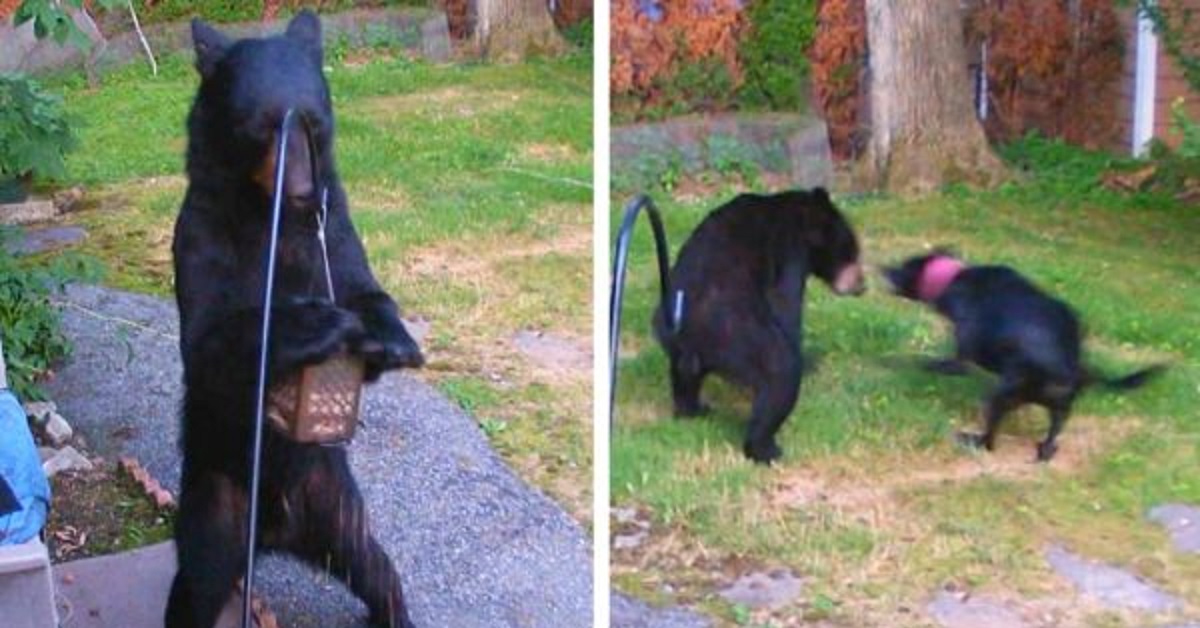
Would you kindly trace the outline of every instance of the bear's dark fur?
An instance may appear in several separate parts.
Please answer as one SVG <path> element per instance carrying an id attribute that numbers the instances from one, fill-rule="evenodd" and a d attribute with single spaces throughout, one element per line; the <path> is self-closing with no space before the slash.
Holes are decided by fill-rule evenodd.
<path id="1" fill-rule="evenodd" d="M 1037 461 L 1049 461 L 1057 450 L 1056 438 L 1065 424 L 1076 396 L 1086 385 L 1097 382 L 1114 389 L 1137 388 L 1162 368 L 1150 367 L 1121 378 L 1105 378 L 1096 375 L 1081 362 L 1082 331 L 1076 314 L 1068 304 L 1043 292 L 1015 270 L 1006 266 L 967 266 L 945 249 L 911 258 L 883 271 L 896 294 L 904 298 L 928 303 L 952 323 L 957 353 L 951 358 L 929 361 L 926 368 L 946 374 L 963 374 L 971 363 L 999 376 L 1000 381 L 984 400 L 984 433 L 962 435 L 965 443 L 993 450 L 998 426 L 1006 413 L 1028 403 L 1040 404 L 1049 410 L 1050 424 L 1046 438 L 1037 445 Z"/>
<path id="2" fill-rule="evenodd" d="M 424 358 L 398 317 L 398 308 L 373 277 L 348 215 L 346 196 L 336 174 L 333 156 L 333 119 L 328 87 L 323 76 L 320 25 L 315 15 L 305 11 L 292 20 L 284 35 L 235 42 L 198 20 L 191 26 L 201 83 L 188 120 L 187 172 L 190 183 L 177 221 L 173 246 L 185 389 L 182 413 L 183 485 L 175 528 L 179 569 L 172 586 L 165 619 L 167 626 L 209 628 L 231 595 L 245 564 L 248 487 L 269 222 L 279 127 L 286 109 L 293 108 L 314 128 L 319 178 L 313 173 L 301 124 L 295 124 L 287 145 L 286 200 L 281 227 L 269 353 L 269 382 L 276 382 L 304 365 L 322 362 L 338 351 L 350 351 L 366 358 L 368 381 L 388 369 L 419 366 Z M 259 533 L 264 549 L 288 551 L 343 580 L 368 607 L 373 625 L 410 626 L 398 576 L 386 554 L 369 532 L 364 504 L 348 466 L 345 448 L 298 444 L 268 429 L 264 429 Z M 328 245 L 337 303 L 329 303 L 316 230 L 317 195 L 326 186 L 329 192 Z"/>
<path id="3" fill-rule="evenodd" d="M 712 371 L 753 391 L 752 412 L 743 450 L 747 457 L 766 464 L 782 455 L 774 436 L 796 404 L 802 373 L 802 315 L 806 282 L 810 272 L 821 278 L 839 294 L 860 294 L 864 287 L 856 235 L 823 188 L 810 191 L 793 191 L 770 195 L 743 194 L 711 212 L 684 243 L 671 272 L 668 294 L 674 301 L 676 292 L 682 292 L 682 314 L 673 326 L 675 303 L 660 304 L 654 319 L 655 334 L 669 356 L 675 413 L 682 417 L 704 412 L 699 394 L 704 377 Z"/>

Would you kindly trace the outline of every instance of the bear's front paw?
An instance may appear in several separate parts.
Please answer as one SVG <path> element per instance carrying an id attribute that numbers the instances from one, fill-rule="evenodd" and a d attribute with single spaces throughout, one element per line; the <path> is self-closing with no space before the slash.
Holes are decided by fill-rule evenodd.
<path id="1" fill-rule="evenodd" d="M 337 307 L 326 301 L 306 300 L 287 309 L 272 333 L 272 343 L 276 353 L 278 367 L 285 370 L 307 365 L 321 363 L 338 353 L 349 349 L 362 343 L 365 332 L 362 322 L 355 313 Z"/>
<path id="2" fill-rule="evenodd" d="M 367 381 L 374 381 L 382 372 L 400 368 L 420 368 L 425 360 L 419 346 L 401 325 L 389 338 L 366 338 L 356 351 L 365 358 L 367 365 Z"/>

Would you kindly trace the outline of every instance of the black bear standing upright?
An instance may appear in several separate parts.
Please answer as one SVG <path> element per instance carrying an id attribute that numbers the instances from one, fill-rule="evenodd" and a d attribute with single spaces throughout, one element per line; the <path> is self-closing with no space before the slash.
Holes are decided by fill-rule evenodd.
<path id="1" fill-rule="evenodd" d="M 802 372 L 801 329 L 805 287 L 810 272 L 817 275 L 839 294 L 860 294 L 864 287 L 856 235 L 822 187 L 810 191 L 793 191 L 770 195 L 743 194 L 711 212 L 685 241 L 670 275 L 669 299 L 682 292 L 681 309 L 676 322 L 675 303 L 660 304 L 655 316 L 655 333 L 670 358 L 670 373 L 676 415 L 689 416 L 705 411 L 698 396 L 704 377 L 712 371 L 753 390 L 752 414 L 744 445 L 745 456 L 766 464 L 782 455 L 774 436 L 797 402 Z"/>
<path id="2" fill-rule="evenodd" d="M 329 90 L 323 75 L 320 25 L 316 15 L 306 11 L 293 18 L 284 35 L 235 42 L 198 20 L 191 25 L 201 83 L 188 120 L 187 191 L 175 228 L 174 256 L 184 372 L 182 489 L 175 529 L 179 566 L 166 611 L 166 626 L 210 628 L 231 594 L 245 564 L 248 487 L 266 260 L 279 128 L 286 110 L 293 109 L 314 131 L 317 168 L 310 167 L 310 150 L 298 123 L 286 144 L 285 203 L 281 227 L 269 351 L 268 382 L 276 382 L 305 365 L 322 362 L 337 352 L 350 351 L 366 359 L 368 381 L 389 369 L 420 366 L 424 359 L 399 318 L 397 306 L 371 275 L 363 249 L 349 219 L 345 193 L 337 177 L 333 157 L 333 121 Z M 264 434 L 259 530 L 264 549 L 288 551 L 341 578 L 368 607 L 373 625 L 410 626 L 398 576 L 388 557 L 369 532 L 365 510 L 343 448 L 295 443 L 267 428 Z M 336 303 L 328 301 L 315 213 L 322 190 L 328 190 L 328 246 Z"/>

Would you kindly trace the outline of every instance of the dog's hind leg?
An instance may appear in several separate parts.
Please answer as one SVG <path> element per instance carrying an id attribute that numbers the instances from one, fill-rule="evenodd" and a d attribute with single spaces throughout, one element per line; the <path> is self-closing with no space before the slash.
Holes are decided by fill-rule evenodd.
<path id="1" fill-rule="evenodd" d="M 1049 462 L 1058 450 L 1056 440 L 1066 422 L 1070 411 L 1071 403 L 1067 401 L 1054 403 L 1048 406 L 1050 417 L 1050 425 L 1045 439 L 1037 445 L 1037 462 Z"/>
<path id="2" fill-rule="evenodd" d="M 1019 387 L 1014 380 L 1004 379 L 988 397 L 984 405 L 984 430 L 982 434 L 973 434 L 965 433 L 960 435 L 961 440 L 972 447 L 982 447 L 991 452 L 994 448 L 998 428 L 1005 415 L 1020 404 L 1020 400 L 1017 394 Z"/>
<path id="3" fill-rule="evenodd" d="M 198 480 L 182 494 L 175 526 L 175 535 L 179 568 L 172 585 L 166 609 L 165 624 L 166 628 L 211 628 L 231 596 L 246 559 L 245 518 L 247 501 L 246 494 L 221 475 Z"/>
<path id="4" fill-rule="evenodd" d="M 410 628 L 414 626 L 407 613 L 400 579 L 389 557 L 370 532 L 364 503 L 344 457 L 332 455 L 310 470 L 304 482 L 301 533 L 288 549 L 341 580 L 369 609 L 371 625 L 392 628 Z"/>

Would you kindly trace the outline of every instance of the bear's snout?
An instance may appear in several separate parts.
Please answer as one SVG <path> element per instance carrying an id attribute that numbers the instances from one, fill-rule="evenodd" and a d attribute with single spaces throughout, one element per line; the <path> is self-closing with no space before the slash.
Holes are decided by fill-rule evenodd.
<path id="1" fill-rule="evenodd" d="M 312 170 L 311 157 L 307 140 L 302 130 L 294 128 L 289 135 L 286 146 L 286 161 L 284 165 L 283 192 L 286 203 L 289 207 L 306 206 L 315 200 L 315 184 Z M 275 178 L 278 165 L 278 138 L 276 133 L 269 146 L 263 160 L 254 177 L 255 181 L 269 198 L 273 198 L 275 191 Z"/>
<path id="2" fill-rule="evenodd" d="M 857 262 L 845 265 L 838 273 L 832 286 L 834 293 L 841 295 L 862 295 L 865 291 L 865 287 L 864 274 L 861 265 Z"/>

